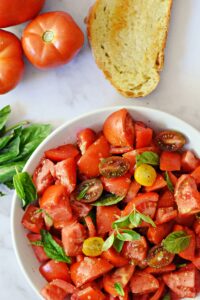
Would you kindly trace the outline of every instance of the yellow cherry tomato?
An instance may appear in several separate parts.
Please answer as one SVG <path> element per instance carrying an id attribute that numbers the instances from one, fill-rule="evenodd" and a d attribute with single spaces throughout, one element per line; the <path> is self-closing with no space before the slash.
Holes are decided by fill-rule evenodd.
<path id="1" fill-rule="evenodd" d="M 136 168 L 134 175 L 135 180 L 141 185 L 144 186 L 152 186 L 156 179 L 157 175 L 156 171 L 155 170 L 152 166 L 146 164 L 142 164 Z"/>
<path id="2" fill-rule="evenodd" d="M 93 257 L 101 255 L 102 251 L 102 249 L 104 241 L 102 238 L 98 237 L 91 237 L 87 239 L 86 239 L 83 244 L 82 252 L 87 256 L 91 256 Z"/>

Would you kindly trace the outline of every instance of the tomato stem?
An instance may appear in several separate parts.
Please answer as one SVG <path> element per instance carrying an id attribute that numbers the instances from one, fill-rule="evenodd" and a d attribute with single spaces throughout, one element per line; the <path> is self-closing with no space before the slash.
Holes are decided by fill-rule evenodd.
<path id="1" fill-rule="evenodd" d="M 47 43 L 51 43 L 52 42 L 54 38 L 54 34 L 53 31 L 48 31 L 44 32 L 44 33 L 42 37 L 43 41 Z"/>

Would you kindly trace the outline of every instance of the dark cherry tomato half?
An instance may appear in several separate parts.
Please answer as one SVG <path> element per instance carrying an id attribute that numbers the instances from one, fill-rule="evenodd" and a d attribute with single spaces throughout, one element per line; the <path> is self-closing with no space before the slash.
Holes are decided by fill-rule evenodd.
<path id="1" fill-rule="evenodd" d="M 164 267 L 168 265 L 173 261 L 174 255 L 175 254 L 170 253 L 166 250 L 164 249 L 162 245 L 157 245 L 150 249 L 150 250 L 147 257 L 147 264 L 151 267 L 155 268 L 159 268 Z"/>
<path id="2" fill-rule="evenodd" d="M 103 186 L 101 180 L 97 179 L 89 179 L 91 180 L 86 180 L 81 183 L 78 187 L 76 194 L 76 199 L 85 203 L 91 203 L 97 200 L 101 195 L 103 191 Z"/>
<path id="3" fill-rule="evenodd" d="M 175 131 L 170 131 L 163 131 L 161 132 L 157 135 L 155 140 L 160 149 L 168 151 L 175 151 L 179 150 L 185 145 L 186 141 L 186 140 L 183 134 L 180 133 Z"/>
<path id="4" fill-rule="evenodd" d="M 125 175 L 129 169 L 130 168 L 130 164 L 128 160 L 125 158 L 123 157 L 113 156 L 108 158 L 102 159 L 99 165 L 99 170 L 101 175 L 107 178 L 119 177 Z"/>

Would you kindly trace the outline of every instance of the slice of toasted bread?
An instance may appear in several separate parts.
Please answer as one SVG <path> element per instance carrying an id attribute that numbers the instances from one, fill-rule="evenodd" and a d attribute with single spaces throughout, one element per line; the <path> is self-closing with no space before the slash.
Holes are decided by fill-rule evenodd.
<path id="1" fill-rule="evenodd" d="M 147 95 L 155 89 L 160 79 L 159 72 L 162 70 L 164 62 L 164 53 L 169 23 L 172 0 L 98 0 L 90 10 L 87 20 L 87 27 L 88 35 L 96 62 L 105 75 L 117 89 L 120 93 L 127 97 L 142 97 Z"/>

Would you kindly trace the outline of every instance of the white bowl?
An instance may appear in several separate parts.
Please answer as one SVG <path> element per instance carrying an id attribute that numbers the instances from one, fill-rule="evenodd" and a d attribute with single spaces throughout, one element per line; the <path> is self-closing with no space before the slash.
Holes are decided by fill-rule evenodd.
<path id="1" fill-rule="evenodd" d="M 32 155 L 25 166 L 24 170 L 32 174 L 39 162 L 45 150 L 58 146 L 65 143 L 70 143 L 75 141 L 77 132 L 86 127 L 90 127 L 96 130 L 99 130 L 108 115 L 123 107 L 110 107 L 91 112 L 67 122 L 52 133 L 36 150 Z M 11 229 L 14 249 L 19 265 L 27 280 L 38 296 L 39 299 L 43 299 L 40 294 L 41 288 L 45 285 L 46 281 L 43 279 L 38 270 L 39 264 L 30 246 L 26 237 L 26 231 L 21 224 L 21 219 L 24 212 L 21 207 L 21 203 L 14 193 L 11 215 Z M 125 106 L 135 120 L 141 120 L 155 129 L 173 129 L 182 132 L 188 139 L 188 148 L 193 149 L 200 157 L 200 133 L 187 123 L 169 114 L 155 109 L 151 109 L 143 107 Z"/>

